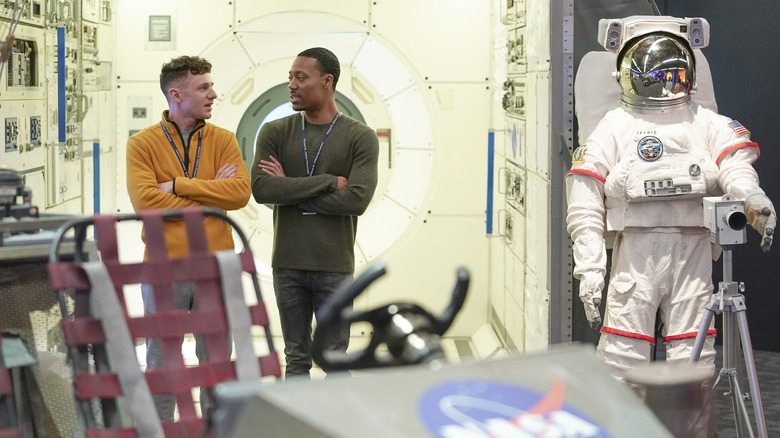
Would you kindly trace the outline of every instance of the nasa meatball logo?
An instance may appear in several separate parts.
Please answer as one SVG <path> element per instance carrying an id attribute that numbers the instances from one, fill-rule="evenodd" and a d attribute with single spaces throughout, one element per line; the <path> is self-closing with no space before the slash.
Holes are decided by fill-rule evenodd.
<path id="1" fill-rule="evenodd" d="M 654 161 L 661 157 L 663 150 L 663 144 L 656 136 L 645 136 L 638 142 L 637 149 L 638 153 L 641 158 L 646 161 Z"/>
<path id="2" fill-rule="evenodd" d="M 501 382 L 480 380 L 455 380 L 438 385 L 428 390 L 419 401 L 419 413 L 432 436 L 442 438 L 508 438 L 512 437 L 609 438 L 609 434 L 595 422 L 565 403 L 565 386 L 561 378 L 557 377 L 546 395 L 526 388 Z"/>

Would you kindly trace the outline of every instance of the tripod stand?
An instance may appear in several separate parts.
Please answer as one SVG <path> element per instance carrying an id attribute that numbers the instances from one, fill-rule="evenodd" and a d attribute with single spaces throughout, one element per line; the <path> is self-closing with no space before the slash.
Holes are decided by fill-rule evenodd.
<path id="1" fill-rule="evenodd" d="M 732 281 L 732 258 L 731 249 L 724 247 L 723 256 L 723 280 L 719 284 L 719 288 L 706 307 L 706 312 L 696 338 L 690 363 L 695 364 L 699 359 L 706 336 L 714 314 L 723 313 L 723 365 L 713 386 L 714 390 L 724 375 L 728 378 L 733 409 L 738 437 L 743 437 L 746 430 L 751 438 L 755 436 L 753 432 L 745 402 L 746 395 L 741 389 L 736 368 L 737 360 L 737 342 L 741 341 L 750 390 L 749 398 L 752 400 L 759 438 L 767 438 L 767 432 L 748 328 L 744 296 L 739 292 L 744 292 L 744 284 Z"/>

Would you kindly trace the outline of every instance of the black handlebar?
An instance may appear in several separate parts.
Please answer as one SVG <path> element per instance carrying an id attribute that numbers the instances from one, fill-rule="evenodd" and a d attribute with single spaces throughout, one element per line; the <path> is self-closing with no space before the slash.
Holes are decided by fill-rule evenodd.
<path id="1" fill-rule="evenodd" d="M 333 371 L 402 365 L 427 362 L 445 359 L 440 346 L 440 338 L 451 325 L 465 301 L 470 279 L 468 271 L 462 267 L 457 269 L 456 280 L 450 303 L 439 317 L 434 316 L 416 304 L 408 303 L 394 303 L 369 311 L 352 311 L 348 307 L 369 285 L 386 273 L 385 265 L 380 261 L 370 266 L 352 282 L 345 286 L 326 302 L 318 312 L 317 325 L 313 338 L 312 359 L 326 371 Z M 335 329 L 346 323 L 351 324 L 355 322 L 366 322 L 374 326 L 369 344 L 363 351 L 347 353 L 326 350 L 327 341 Z M 389 352 L 380 354 L 376 349 L 384 343 Z"/>

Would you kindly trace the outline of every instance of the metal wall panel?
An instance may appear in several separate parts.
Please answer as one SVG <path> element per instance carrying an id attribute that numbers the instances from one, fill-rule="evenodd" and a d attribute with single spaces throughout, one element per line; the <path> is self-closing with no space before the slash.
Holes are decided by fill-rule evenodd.
<path id="1" fill-rule="evenodd" d="M 439 82 L 473 82 L 484 83 L 490 74 L 490 60 L 491 56 L 488 45 L 490 33 L 490 0 L 453 1 L 449 0 L 386 0 L 376 2 L 371 11 L 371 34 L 375 33 L 403 48 L 403 56 L 424 76 L 426 81 Z"/>

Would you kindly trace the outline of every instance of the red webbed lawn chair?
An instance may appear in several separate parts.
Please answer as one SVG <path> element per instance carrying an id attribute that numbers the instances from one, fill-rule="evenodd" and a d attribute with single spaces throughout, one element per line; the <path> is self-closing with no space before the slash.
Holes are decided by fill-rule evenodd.
<path id="1" fill-rule="evenodd" d="M 275 380 L 281 376 L 279 360 L 273 346 L 266 309 L 261 294 L 254 261 L 247 239 L 238 226 L 222 211 L 214 208 L 179 209 L 122 215 L 99 215 L 71 220 L 59 229 L 52 244 L 48 267 L 52 287 L 57 292 L 63 317 L 62 327 L 69 358 L 74 373 L 73 381 L 78 417 L 87 437 L 93 438 L 156 437 L 194 437 L 210 435 L 208 414 L 198 415 L 193 389 L 212 388 L 220 382 L 235 380 L 255 381 L 260 379 Z M 146 237 L 147 261 L 122 263 L 119 259 L 117 232 L 120 221 L 142 221 Z M 226 251 L 210 254 L 204 233 L 203 222 L 206 217 L 218 218 L 231 226 L 243 246 L 240 252 Z M 123 290 L 125 285 L 150 284 L 154 290 L 156 312 L 140 316 L 129 316 Z M 168 259 L 163 232 L 163 222 L 180 219 L 186 223 L 190 254 L 187 258 Z M 151 370 L 142 370 L 137 359 L 135 345 L 147 338 L 160 338 L 163 348 L 164 367 Z M 203 337 L 208 360 L 197 365 L 186 365 L 182 353 L 182 341 L 186 334 Z M 173 394 L 179 416 L 173 421 L 159 421 L 151 394 Z M 193 282 L 197 309 L 177 310 L 174 300 L 174 284 Z M 75 260 L 61 261 L 58 252 L 61 241 L 75 238 Z M 89 229 L 93 229 L 99 260 L 89 260 L 85 248 Z M 242 277 L 249 277 L 255 292 L 256 303 L 245 301 Z M 253 342 L 253 327 L 262 327 L 262 342 Z M 231 339 L 234 346 L 235 358 L 231 360 Z"/>

